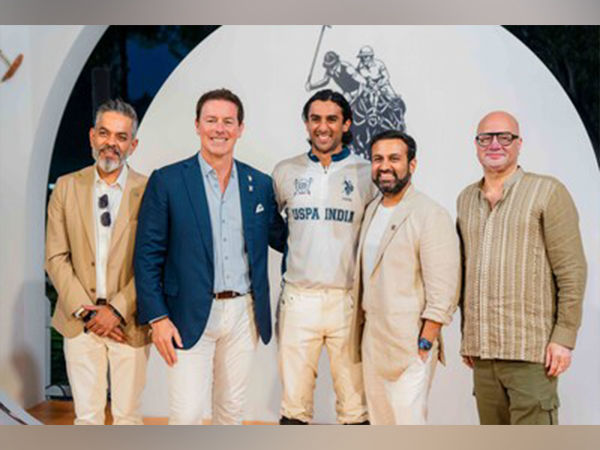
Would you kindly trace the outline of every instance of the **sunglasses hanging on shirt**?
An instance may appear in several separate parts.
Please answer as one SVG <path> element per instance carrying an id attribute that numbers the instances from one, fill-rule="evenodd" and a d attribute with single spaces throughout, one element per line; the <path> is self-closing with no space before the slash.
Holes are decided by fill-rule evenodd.
<path id="1" fill-rule="evenodd" d="M 100 216 L 100 221 L 103 227 L 110 227 L 111 223 L 111 219 L 110 212 L 108 209 L 109 205 L 109 198 L 107 194 L 105 194 L 98 198 L 98 206 L 100 210 L 106 209 L 106 211 L 102 212 Z"/>

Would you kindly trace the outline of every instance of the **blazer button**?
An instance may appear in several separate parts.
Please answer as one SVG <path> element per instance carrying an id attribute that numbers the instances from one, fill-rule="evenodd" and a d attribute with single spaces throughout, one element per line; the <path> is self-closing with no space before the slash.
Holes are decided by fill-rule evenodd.
<path id="1" fill-rule="evenodd" d="M 95 265 L 95 261 L 92 261 L 91 264 L 93 268 Z"/>
<path id="2" fill-rule="evenodd" d="M 95 288 L 90 288 L 90 292 L 93 293 L 97 292 L 96 291 Z"/>

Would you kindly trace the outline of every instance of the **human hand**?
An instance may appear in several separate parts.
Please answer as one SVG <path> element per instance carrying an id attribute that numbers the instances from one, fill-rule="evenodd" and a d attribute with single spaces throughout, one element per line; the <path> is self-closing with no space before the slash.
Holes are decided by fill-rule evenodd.
<path id="1" fill-rule="evenodd" d="M 173 342 L 174 340 L 177 347 L 182 348 L 183 346 L 182 340 L 177 329 L 167 316 L 166 317 L 155 322 L 151 323 L 152 335 L 152 340 L 158 351 L 169 367 L 173 367 L 177 362 L 177 356 Z"/>
<path id="2" fill-rule="evenodd" d="M 473 370 L 474 367 L 474 362 L 472 357 L 470 356 L 463 356 L 462 359 L 463 359 L 463 363 Z"/>
<path id="3" fill-rule="evenodd" d="M 121 327 L 117 326 L 109 333 L 107 337 L 119 343 L 126 343 L 127 341 L 127 337 Z"/>
<path id="4" fill-rule="evenodd" d="M 426 362 L 429 356 L 430 352 L 425 350 L 419 349 L 418 351 L 420 359 L 424 362 Z"/>
<path id="5" fill-rule="evenodd" d="M 109 306 L 103 305 L 101 306 L 84 306 L 85 310 L 89 312 L 89 314 L 94 313 L 96 314 L 85 324 L 86 329 L 101 337 L 108 337 L 114 329 L 121 323 L 121 319 L 115 314 Z"/>
<path id="6" fill-rule="evenodd" d="M 568 369 L 571 363 L 572 357 L 572 353 L 570 349 L 559 344 L 550 342 L 548 345 L 546 351 L 546 356 L 545 367 L 549 376 L 557 377 Z"/>

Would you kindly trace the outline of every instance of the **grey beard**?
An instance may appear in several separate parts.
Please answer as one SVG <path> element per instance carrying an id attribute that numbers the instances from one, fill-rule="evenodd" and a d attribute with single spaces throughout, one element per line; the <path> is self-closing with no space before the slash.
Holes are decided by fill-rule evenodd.
<path id="1" fill-rule="evenodd" d="M 375 180 L 373 180 L 383 195 L 393 195 L 397 194 L 402 191 L 405 187 L 410 181 L 412 175 L 408 170 L 407 173 L 402 179 L 399 179 L 396 173 L 392 172 L 394 177 L 396 181 L 392 186 L 382 186 L 380 182 L 380 178 L 378 174 Z"/>
<path id="2" fill-rule="evenodd" d="M 104 158 L 100 158 L 100 153 L 103 148 L 100 149 L 92 148 L 93 157 L 99 167 L 103 171 L 107 173 L 111 173 L 119 169 L 124 165 L 127 160 L 127 155 L 123 156 L 120 152 L 116 152 L 119 156 L 118 161 L 111 160 Z"/>

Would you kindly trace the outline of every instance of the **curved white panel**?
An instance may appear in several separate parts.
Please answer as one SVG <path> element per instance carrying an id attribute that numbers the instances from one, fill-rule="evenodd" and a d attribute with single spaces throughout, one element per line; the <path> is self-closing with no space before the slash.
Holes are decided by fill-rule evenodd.
<path id="1" fill-rule="evenodd" d="M 418 144 L 418 167 L 414 181 L 418 188 L 436 199 L 454 213 L 456 197 L 463 187 L 482 176 L 476 159 L 473 138 L 478 120 L 489 110 L 504 109 L 510 111 L 520 120 L 523 140 L 521 163 L 525 170 L 554 175 L 567 185 L 580 211 L 582 233 L 589 265 L 589 277 L 584 320 L 572 368 L 561 380 L 561 422 L 566 423 L 600 423 L 600 361 L 597 346 L 600 341 L 600 189 L 600 176 L 592 148 L 582 123 L 564 91 L 543 64 L 522 44 L 500 27 L 334 26 L 325 31 L 313 78 L 318 79 L 323 76 L 322 59 L 325 51 L 332 50 L 353 67 L 358 63 L 357 54 L 364 45 L 369 45 L 388 69 L 393 88 L 407 104 L 406 125 Z M 205 90 L 227 86 L 243 99 L 247 112 L 246 130 L 236 149 L 237 157 L 269 173 L 279 160 L 307 151 L 306 134 L 299 114 L 309 95 L 305 87 L 321 26 L 241 27 L 220 28 L 190 53 L 165 83 L 148 110 L 140 129 L 140 149 L 132 159 L 133 166 L 145 173 L 163 165 L 192 155 L 200 146 L 194 128 L 195 102 Z M 446 332 L 449 366 L 438 370 L 430 399 L 430 423 L 477 423 L 474 399 L 471 395 L 471 375 L 458 356 L 460 334 L 458 313 L 455 322 Z M 246 417 L 250 420 L 276 421 L 279 415 L 280 388 L 277 372 L 275 343 L 259 349 L 253 375 Z M 144 405 L 144 415 L 164 416 L 168 414 L 165 367 L 153 352 Z M 335 422 L 334 401 L 326 360 L 322 359 L 315 408 L 315 422 Z M 278 292 L 279 257 L 273 257 L 271 267 L 274 305 Z"/>

